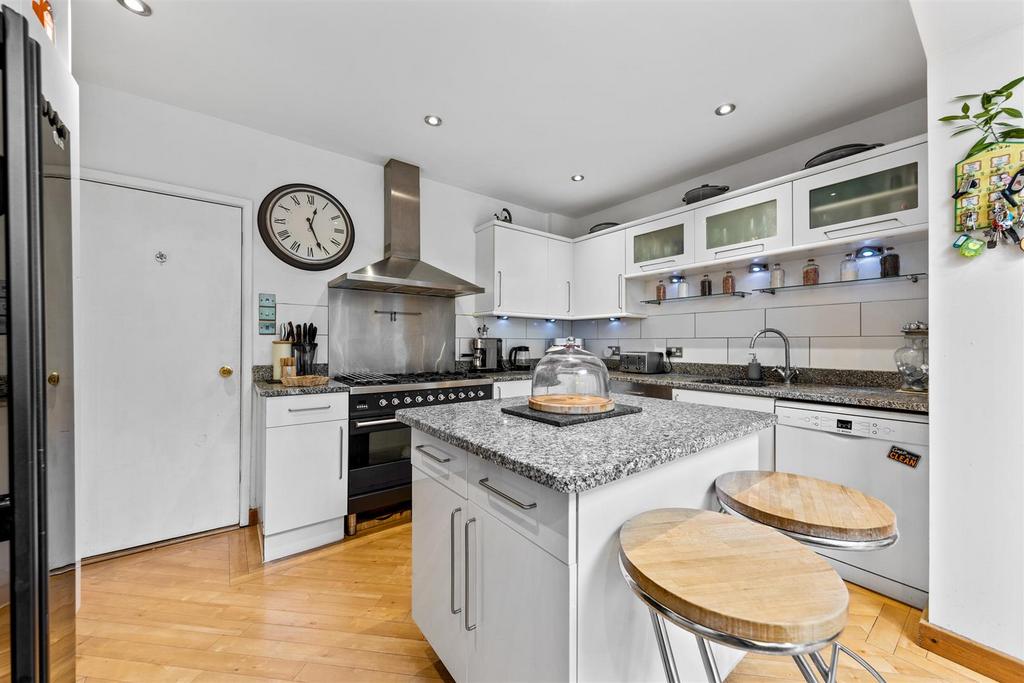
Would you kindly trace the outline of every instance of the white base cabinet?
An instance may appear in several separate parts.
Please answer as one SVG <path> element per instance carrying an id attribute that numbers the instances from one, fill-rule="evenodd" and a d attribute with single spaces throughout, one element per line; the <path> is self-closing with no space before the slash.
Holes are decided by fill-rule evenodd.
<path id="1" fill-rule="evenodd" d="M 343 539 L 348 494 L 347 393 L 257 398 L 254 413 L 254 449 L 257 473 L 257 503 L 262 531 L 263 561 L 269 561 Z"/>
<path id="2" fill-rule="evenodd" d="M 493 392 L 494 398 L 529 397 L 532 393 L 532 380 L 516 380 L 514 381 L 495 382 L 493 386 Z"/>
<path id="3" fill-rule="evenodd" d="M 757 467 L 757 435 L 751 435 L 578 494 L 560 493 L 413 429 L 413 619 L 457 683 L 485 681 L 663 681 L 663 671 L 646 606 L 628 589 L 619 570 L 617 533 L 623 521 L 655 507 L 711 507 L 713 479 L 727 471 Z M 668 629 L 682 680 L 704 680 L 703 669 L 694 638 L 680 629 Z M 714 645 L 722 675 L 728 675 L 744 653 Z M 422 457 L 421 445 L 430 455 Z"/>
<path id="4" fill-rule="evenodd" d="M 775 414 L 775 398 L 681 389 L 672 389 L 672 400 L 731 408 L 764 412 Z M 775 471 L 775 434 L 774 429 L 765 430 L 759 434 L 759 450 L 758 469 L 771 471 Z"/>

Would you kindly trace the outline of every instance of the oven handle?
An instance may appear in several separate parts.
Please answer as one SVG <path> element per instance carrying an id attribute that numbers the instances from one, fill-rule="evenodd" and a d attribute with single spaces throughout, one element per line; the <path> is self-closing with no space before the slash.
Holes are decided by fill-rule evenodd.
<path id="1" fill-rule="evenodd" d="M 359 428 L 400 423 L 396 418 L 389 418 L 385 419 L 364 421 L 354 421 L 354 427 L 358 429 Z"/>

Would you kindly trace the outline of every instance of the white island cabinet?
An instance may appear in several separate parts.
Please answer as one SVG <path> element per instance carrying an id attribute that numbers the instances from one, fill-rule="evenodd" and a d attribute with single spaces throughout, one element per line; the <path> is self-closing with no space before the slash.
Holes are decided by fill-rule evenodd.
<path id="1" fill-rule="evenodd" d="M 757 468 L 759 431 L 772 428 L 774 415 L 628 397 L 646 413 L 606 421 L 604 430 L 617 420 L 608 435 L 591 431 L 599 422 L 560 429 L 503 415 L 499 407 L 516 403 L 516 399 L 401 411 L 397 417 L 413 427 L 413 618 L 455 681 L 635 681 L 664 679 L 648 611 L 624 584 L 618 565 L 618 529 L 628 518 L 657 507 L 712 507 L 712 481 L 723 472 Z M 670 628 L 682 680 L 701 680 L 704 672 L 693 637 Z M 717 445 L 702 450 L 692 445 L 695 423 L 718 431 Z M 643 429 L 676 417 L 683 426 L 678 434 L 638 435 Z M 715 646 L 724 675 L 738 662 L 743 653 Z M 566 462 L 560 464 L 546 445 L 547 439 L 555 450 L 562 443 Z M 506 467 L 470 451 L 500 453 Z M 592 458 L 595 436 L 609 452 Z M 528 455 L 529 448 L 544 448 L 546 457 Z M 651 452 L 642 452 L 650 438 Z"/>

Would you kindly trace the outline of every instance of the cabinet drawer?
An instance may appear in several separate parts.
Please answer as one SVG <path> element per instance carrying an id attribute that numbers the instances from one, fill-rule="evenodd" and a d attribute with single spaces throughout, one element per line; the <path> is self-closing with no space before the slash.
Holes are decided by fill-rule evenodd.
<path id="1" fill-rule="evenodd" d="M 575 562 L 575 541 L 570 542 L 570 533 L 574 535 L 575 521 L 570 519 L 570 495 L 558 492 L 472 455 L 469 459 L 469 499 L 510 527 L 563 562 L 571 564 Z"/>
<path id="2" fill-rule="evenodd" d="M 274 397 L 266 400 L 266 427 L 273 427 L 345 419 L 348 414 L 348 392 L 298 396 Z"/>
<path id="3" fill-rule="evenodd" d="M 463 498 L 468 498 L 467 471 L 469 453 L 434 437 L 417 430 L 412 430 L 412 463 L 422 471 Z"/>

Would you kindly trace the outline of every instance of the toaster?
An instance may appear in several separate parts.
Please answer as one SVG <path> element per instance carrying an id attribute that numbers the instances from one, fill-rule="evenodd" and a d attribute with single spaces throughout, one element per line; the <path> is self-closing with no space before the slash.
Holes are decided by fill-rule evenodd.
<path id="1" fill-rule="evenodd" d="M 659 351 L 647 351 L 643 352 L 621 352 L 619 356 L 619 370 L 623 372 L 646 374 L 653 374 L 663 372 L 663 353 Z"/>

